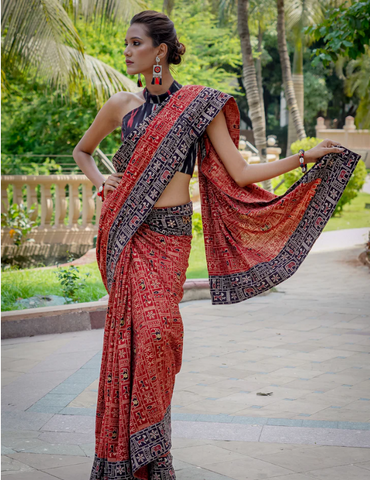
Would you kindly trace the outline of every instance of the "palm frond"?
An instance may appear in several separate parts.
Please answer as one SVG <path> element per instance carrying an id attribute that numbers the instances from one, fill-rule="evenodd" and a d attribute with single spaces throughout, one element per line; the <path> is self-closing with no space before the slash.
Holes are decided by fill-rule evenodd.
<path id="1" fill-rule="evenodd" d="M 85 61 L 83 66 L 80 67 L 83 69 L 84 76 L 90 84 L 91 88 L 95 91 L 97 103 L 101 105 L 106 100 L 113 94 L 123 90 L 125 91 L 136 92 L 141 90 L 135 82 L 105 63 L 89 55 L 85 55 Z"/>
<path id="2" fill-rule="evenodd" d="M 93 21 L 110 22 L 115 23 L 120 21 L 124 22 L 128 22 L 132 17 L 136 13 L 147 8 L 147 3 L 143 0 L 59 0 L 60 2 L 67 11 L 73 13 L 74 17 L 77 18 L 81 16 L 87 20 L 85 21 Z"/>
<path id="3" fill-rule="evenodd" d="M 2 0 L 2 74 L 3 86 L 6 81 L 6 73 L 15 70 L 26 72 L 30 70 L 35 73 L 35 77 L 40 77 L 48 82 L 52 87 L 62 91 L 72 91 L 80 87 L 82 79 L 86 80 L 89 87 L 95 94 L 97 103 L 101 105 L 106 100 L 113 94 L 121 90 L 135 91 L 139 90 L 134 82 L 110 66 L 89 55 L 84 54 L 83 44 L 65 8 L 73 6 L 84 8 L 87 16 L 90 11 L 99 14 L 104 11 L 106 15 L 118 14 L 123 7 L 132 4 L 137 10 L 139 1 L 127 0 L 122 2 L 109 0 Z M 95 8 L 89 11 L 94 3 Z"/>
<path id="4" fill-rule="evenodd" d="M 62 6 L 59 0 L 2 0 L 2 20 L 1 24 L 2 34 L 2 60 L 5 65 L 5 72 L 15 61 L 20 70 L 24 69 L 30 64 L 35 64 L 37 58 L 41 58 L 46 51 L 50 42 L 55 44 L 54 54 L 62 66 L 64 60 L 61 46 L 66 45 L 83 54 L 83 46 L 77 31 L 67 13 Z M 30 49 L 30 39 L 32 44 Z"/>
<path id="5" fill-rule="evenodd" d="M 325 0 L 286 0 L 286 23 L 287 29 L 294 30 L 300 30 L 306 26 L 318 23 L 323 17 L 325 9 Z"/>

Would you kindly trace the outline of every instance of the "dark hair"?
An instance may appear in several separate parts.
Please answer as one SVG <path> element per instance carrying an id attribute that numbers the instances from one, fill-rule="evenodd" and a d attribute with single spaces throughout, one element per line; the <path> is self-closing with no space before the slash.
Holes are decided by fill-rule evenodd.
<path id="1" fill-rule="evenodd" d="M 156 47 L 162 43 L 166 44 L 168 48 L 167 63 L 176 65 L 181 63 L 181 56 L 185 53 L 186 49 L 185 45 L 178 40 L 174 24 L 166 14 L 152 10 L 146 10 L 137 14 L 131 19 L 130 24 L 139 23 L 145 25 L 148 36 L 152 38 L 153 46 Z"/>

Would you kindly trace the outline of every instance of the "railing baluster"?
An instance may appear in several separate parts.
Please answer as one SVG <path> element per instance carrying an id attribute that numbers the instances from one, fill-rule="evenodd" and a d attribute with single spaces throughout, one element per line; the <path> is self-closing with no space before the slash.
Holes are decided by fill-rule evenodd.
<path id="1" fill-rule="evenodd" d="M 69 182 L 69 227 L 78 227 L 78 223 L 77 221 L 79 217 L 80 211 L 80 204 L 78 188 L 81 181 L 79 180 L 75 180 L 71 179 Z"/>
<path id="2" fill-rule="evenodd" d="M 83 202 L 82 209 L 83 207 L 82 216 L 82 226 L 85 227 L 87 226 L 90 227 L 92 226 L 92 219 L 94 215 L 95 205 L 94 200 L 92 197 L 92 186 L 90 182 L 86 183 L 84 182 L 82 187 L 83 191 Z"/>
<path id="3" fill-rule="evenodd" d="M 34 210 L 30 216 L 30 220 L 34 221 L 37 219 L 38 215 L 38 204 L 36 186 L 37 188 L 37 183 L 31 182 L 27 184 L 27 209 L 30 210 L 32 205 L 35 204 L 34 206 Z"/>
<path id="4" fill-rule="evenodd" d="M 67 201 L 65 193 L 65 187 L 68 182 L 62 181 L 55 181 L 55 215 L 54 228 L 65 228 L 66 226 L 64 221 L 65 219 L 67 208 Z"/>
<path id="5" fill-rule="evenodd" d="M 53 203 L 51 195 L 51 186 L 52 182 L 48 179 L 49 181 L 41 184 L 41 223 L 40 227 L 45 228 L 51 224 L 51 219 L 53 211 Z"/>

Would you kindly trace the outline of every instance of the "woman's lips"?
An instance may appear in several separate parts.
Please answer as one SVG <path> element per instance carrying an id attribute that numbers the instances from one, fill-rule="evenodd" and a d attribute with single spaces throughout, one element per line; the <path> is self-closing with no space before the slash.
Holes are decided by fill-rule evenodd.
<path id="1" fill-rule="evenodd" d="M 134 63 L 135 62 L 127 61 L 126 60 L 126 64 L 129 65 Z"/>

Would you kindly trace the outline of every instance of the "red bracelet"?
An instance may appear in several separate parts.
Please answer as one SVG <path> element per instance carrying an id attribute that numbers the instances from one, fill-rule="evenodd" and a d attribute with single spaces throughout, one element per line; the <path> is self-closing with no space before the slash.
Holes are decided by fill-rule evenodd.
<path id="1" fill-rule="evenodd" d="M 300 166 L 303 174 L 307 172 L 307 166 L 304 161 L 304 153 L 305 153 L 303 149 L 300 149 L 298 153 L 299 154 L 299 158 Z"/>
<path id="2" fill-rule="evenodd" d="M 103 183 L 99 188 L 99 192 L 98 190 L 97 195 L 101 197 L 102 202 L 103 202 L 105 198 L 104 197 L 104 190 L 105 182 L 103 182 Z"/>

